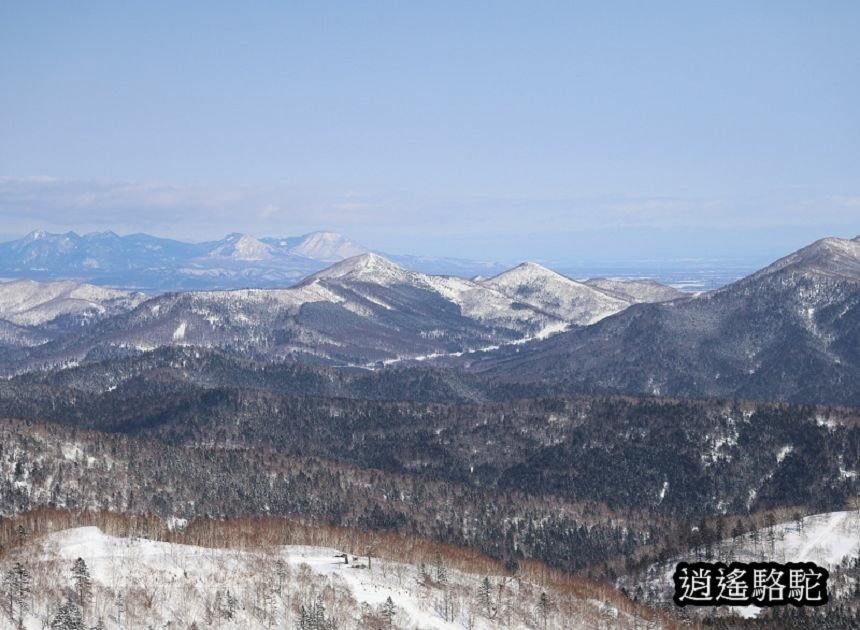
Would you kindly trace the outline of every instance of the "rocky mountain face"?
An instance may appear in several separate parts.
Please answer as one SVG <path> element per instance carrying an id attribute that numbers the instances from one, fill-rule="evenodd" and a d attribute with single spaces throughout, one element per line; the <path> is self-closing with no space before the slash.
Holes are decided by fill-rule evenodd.
<path id="1" fill-rule="evenodd" d="M 780 260 L 754 274 L 724 288 L 692 298 L 661 304 L 640 304 L 590 326 L 517 348 L 516 353 L 504 349 L 475 366 L 497 377 L 518 381 L 537 380 L 593 389 L 668 396 L 746 398 L 860 404 L 860 240 L 824 239 Z"/>

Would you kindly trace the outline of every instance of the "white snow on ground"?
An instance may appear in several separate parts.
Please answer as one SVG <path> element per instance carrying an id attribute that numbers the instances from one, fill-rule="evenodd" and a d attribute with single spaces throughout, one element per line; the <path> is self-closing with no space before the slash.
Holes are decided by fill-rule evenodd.
<path id="1" fill-rule="evenodd" d="M 447 569 L 447 601 L 442 586 L 421 579 L 421 571 L 414 565 L 373 558 L 372 570 L 365 567 L 366 557 L 345 564 L 339 550 L 322 547 L 290 546 L 251 551 L 206 548 L 107 535 L 94 526 L 60 531 L 22 551 L 21 557 L 33 576 L 34 601 L 24 626 L 29 630 L 48 628 L 58 606 L 70 596 L 70 568 L 77 557 L 85 561 L 93 581 L 93 597 L 85 612 L 88 627 L 101 618 L 107 628 L 188 627 L 195 621 L 199 628 L 244 629 L 297 628 L 299 606 L 310 606 L 320 597 L 326 608 L 326 617 L 335 619 L 338 628 L 368 628 L 361 615 L 378 615 L 389 596 L 395 606 L 395 628 L 460 629 L 466 627 L 485 629 L 500 627 L 503 619 L 507 627 L 592 628 L 597 619 L 613 619 L 613 627 L 630 628 L 636 624 L 630 615 L 595 599 L 580 599 L 548 589 L 554 605 L 544 627 L 536 604 L 544 587 L 524 580 L 490 575 L 494 606 L 501 591 L 501 607 L 491 620 L 476 595 L 485 576 Z M 0 610 L 0 628 L 13 628 L 7 614 Z M 7 556 L 0 558 L 0 568 L 5 574 L 13 560 Z M 445 602 L 453 612 L 444 618 Z M 426 572 L 434 576 L 436 568 L 428 565 Z M 223 612 L 230 607 L 232 618 Z"/>
<path id="2" fill-rule="evenodd" d="M 182 321 L 178 326 L 174 332 L 172 337 L 174 341 L 182 341 L 185 337 L 187 326 L 187 321 Z"/>
<path id="3" fill-rule="evenodd" d="M 770 535 L 767 530 L 759 530 L 760 541 L 758 547 L 754 548 L 751 536 L 747 535 L 735 552 L 736 560 L 745 562 L 760 558 L 763 554 L 766 559 L 777 562 L 813 562 L 822 566 L 831 567 L 838 565 L 846 557 L 860 553 L 860 511 L 843 511 L 810 516 L 803 519 L 800 526 L 793 521 L 778 524 L 774 526 L 774 546 L 770 545 Z"/>
<path id="4" fill-rule="evenodd" d="M 410 361 L 420 362 L 443 358 L 452 358 L 461 357 L 466 354 L 488 352 L 494 351 L 504 347 L 523 345 L 532 341 L 545 339 L 552 335 L 570 329 L 569 325 L 562 322 L 551 322 L 544 327 L 535 334 L 505 343 L 495 344 L 474 348 L 469 348 L 463 351 L 451 352 L 440 352 L 423 355 L 399 357 L 383 360 L 383 365 L 387 366 Z M 371 362 L 364 365 L 355 367 L 373 368 L 377 362 Z"/>

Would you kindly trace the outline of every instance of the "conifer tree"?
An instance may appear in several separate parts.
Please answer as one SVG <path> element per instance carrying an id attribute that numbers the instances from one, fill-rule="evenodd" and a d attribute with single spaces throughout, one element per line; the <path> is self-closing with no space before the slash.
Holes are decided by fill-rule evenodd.
<path id="1" fill-rule="evenodd" d="M 81 611 L 76 605 L 71 602 L 61 605 L 54 617 L 51 624 L 51 630 L 85 630 Z"/>
<path id="2" fill-rule="evenodd" d="M 9 610 L 14 620 L 17 612 L 17 622 L 18 628 L 23 628 L 23 619 L 29 609 L 32 581 L 32 577 L 27 569 L 19 562 L 10 569 L 4 577 L 4 586 L 7 593 L 9 604 Z"/>
<path id="3" fill-rule="evenodd" d="M 84 608 L 90 600 L 92 591 L 92 582 L 88 568 L 84 560 L 79 557 L 74 562 L 72 568 L 72 581 L 74 585 L 75 591 L 78 597 L 78 603 L 81 608 Z"/>
<path id="4" fill-rule="evenodd" d="M 389 595 L 384 603 L 382 609 L 382 615 L 386 625 L 385 626 L 387 630 L 390 630 L 394 628 L 393 621 L 394 617 L 396 614 L 395 606 L 393 601 Z"/>
<path id="5" fill-rule="evenodd" d="M 546 592 L 542 592 L 539 600 L 538 607 L 542 621 L 542 626 L 544 629 L 547 627 L 547 623 L 551 605 L 550 599 Z"/>
<path id="6" fill-rule="evenodd" d="M 489 578 L 485 577 L 478 589 L 478 599 L 480 604 L 486 612 L 487 617 L 492 617 L 492 608 L 491 597 L 492 587 Z"/>

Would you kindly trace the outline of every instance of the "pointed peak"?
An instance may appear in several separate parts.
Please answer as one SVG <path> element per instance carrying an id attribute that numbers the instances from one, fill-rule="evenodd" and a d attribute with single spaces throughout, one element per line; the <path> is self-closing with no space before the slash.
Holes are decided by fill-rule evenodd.
<path id="1" fill-rule="evenodd" d="M 338 267 L 357 269 L 389 268 L 393 269 L 404 270 L 400 266 L 385 257 L 373 252 L 368 252 L 350 257 L 337 264 L 330 268 L 331 269 Z"/>
<path id="2" fill-rule="evenodd" d="M 816 258 L 822 256 L 855 258 L 860 258 L 860 241 L 856 238 L 851 240 L 832 237 L 827 237 L 818 240 L 795 253 L 804 259 Z"/>
<path id="3" fill-rule="evenodd" d="M 746 283 L 751 282 L 788 269 L 798 273 L 809 273 L 837 277 L 841 277 L 855 281 L 860 278 L 860 242 L 856 238 L 851 240 L 832 237 L 826 237 L 818 240 L 783 258 L 739 281 Z M 728 285 L 725 289 L 734 285 Z"/>
<path id="4" fill-rule="evenodd" d="M 255 260 L 261 260 L 271 257 L 271 252 L 268 245 L 251 236 L 238 233 L 232 233 L 219 242 L 213 250 L 208 254 L 210 257 L 227 258 L 250 261 Z"/>
<path id="5" fill-rule="evenodd" d="M 385 284 L 400 280 L 405 280 L 412 273 L 394 263 L 381 255 L 372 252 L 369 252 L 350 257 L 308 277 L 307 282 L 326 279 L 342 279 Z"/>
<path id="6" fill-rule="evenodd" d="M 484 282 L 491 283 L 511 281 L 520 281 L 533 280 L 543 278 L 559 279 L 574 283 L 577 282 L 559 273 L 540 264 L 532 261 L 525 261 L 512 268 L 500 273 Z"/>
<path id="7" fill-rule="evenodd" d="M 313 259 L 328 262 L 333 262 L 347 259 L 368 252 L 366 248 L 335 232 L 325 231 L 318 231 L 303 235 L 298 243 L 292 248 L 291 253 Z"/>
<path id="8" fill-rule="evenodd" d="M 555 274 L 556 272 L 536 262 L 532 261 L 525 261 L 512 268 L 514 269 L 531 270 L 544 272 L 551 273 Z"/>

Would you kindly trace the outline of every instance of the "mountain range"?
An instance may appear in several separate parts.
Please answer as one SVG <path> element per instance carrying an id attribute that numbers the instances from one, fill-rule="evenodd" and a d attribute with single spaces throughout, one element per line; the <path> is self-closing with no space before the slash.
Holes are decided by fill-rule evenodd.
<path id="1" fill-rule="evenodd" d="M 860 405 L 860 237 L 850 240 L 826 237 L 733 284 L 692 298 L 665 303 L 638 304 L 613 317 L 606 318 L 592 326 L 562 333 L 546 341 L 537 341 L 514 349 L 504 348 L 471 364 L 485 374 L 511 381 L 537 381 L 560 386 L 653 395 L 693 397 L 730 397 Z"/>
<path id="2" fill-rule="evenodd" d="M 346 259 L 312 275 L 290 288 L 166 293 L 143 301 L 141 294 L 66 283 L 40 283 L 21 281 L 0 285 L 0 314 L 9 313 L 6 346 L 19 346 L 19 353 L 7 353 L 6 371 L 16 371 L 39 365 L 61 365 L 93 358 L 124 356 L 174 344 L 213 348 L 254 359 L 303 361 L 368 366 L 393 362 L 429 360 L 546 337 L 571 327 L 585 326 L 631 306 L 637 299 L 569 279 L 534 263 L 525 264 L 488 279 L 472 280 L 455 276 L 439 276 L 410 271 L 377 254 L 367 253 Z M 667 288 L 658 298 L 684 295 Z M 67 298 L 74 295 L 89 296 L 89 302 Z M 253 255 L 251 250 L 243 249 L 243 255 Z"/>
<path id="3" fill-rule="evenodd" d="M 140 234 L 120 236 L 112 232 L 91 233 L 82 235 L 71 232 L 61 234 L 33 231 L 22 239 L 0 243 L 0 278 L 48 281 L 65 280 L 111 287 L 154 292 L 185 290 L 286 287 L 335 262 L 371 251 L 337 233 L 321 231 L 295 237 L 258 239 L 252 236 L 234 233 L 218 241 L 191 243 Z M 434 274 L 485 275 L 502 272 L 506 267 L 497 263 L 445 258 L 410 256 L 387 256 L 410 269 Z"/>
<path id="4" fill-rule="evenodd" d="M 360 253 L 310 274 L 288 288 L 172 292 L 145 298 L 140 293 L 61 283 L 16 282 L 0 285 L 0 343 L 5 349 L 0 367 L 5 374 L 132 356 L 165 346 L 189 346 L 220 351 L 251 361 L 292 361 L 357 368 L 425 364 L 468 370 L 494 382 L 542 385 L 566 392 L 587 391 L 682 397 L 728 397 L 860 405 L 860 237 L 853 239 L 822 239 L 730 285 L 702 294 L 687 294 L 649 281 L 625 282 L 601 278 L 580 283 L 534 263 L 525 263 L 488 278 L 427 274 L 404 268 L 378 253 Z M 278 244 L 239 236 L 197 255 L 210 260 L 264 260 L 301 246 L 306 253 L 335 258 L 353 251 L 354 243 L 320 236 Z M 62 259 L 65 250 L 47 237 L 30 239 L 41 261 Z"/>

